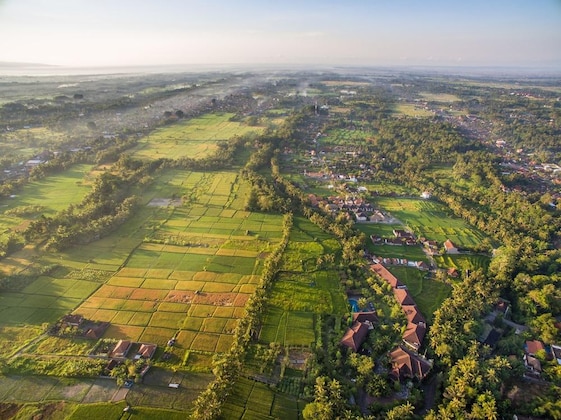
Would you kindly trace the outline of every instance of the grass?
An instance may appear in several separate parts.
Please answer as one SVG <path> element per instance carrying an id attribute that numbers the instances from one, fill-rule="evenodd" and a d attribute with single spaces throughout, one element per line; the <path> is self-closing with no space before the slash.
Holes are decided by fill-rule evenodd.
<path id="1" fill-rule="evenodd" d="M 265 384 L 241 377 L 237 380 L 233 391 L 227 399 L 222 411 L 221 419 L 227 420 L 240 419 L 272 419 L 276 418 L 287 419 L 297 419 L 300 415 L 298 400 L 294 397 L 286 395 L 275 393 Z"/>
<path id="2" fill-rule="evenodd" d="M 42 328 L 29 326 L 26 327 L 0 326 L 0 341 L 2 342 L 2 346 L 0 346 L 0 357 L 8 357 L 20 348 L 26 345 L 42 333 Z"/>
<path id="3" fill-rule="evenodd" d="M 337 129 L 333 129 L 328 131 L 325 137 L 321 139 L 322 144 L 337 145 L 344 145 L 362 143 L 366 143 L 366 140 L 373 137 L 374 133 L 369 132 L 360 130 Z"/>
<path id="4" fill-rule="evenodd" d="M 437 102 L 441 102 L 448 103 L 461 101 L 461 99 L 457 96 L 452 94 L 442 93 L 423 92 L 419 94 L 422 98 L 428 101 Z"/>
<path id="5" fill-rule="evenodd" d="M 393 109 L 394 114 L 399 115 L 403 115 L 408 117 L 423 118 L 430 117 L 434 116 L 434 112 L 415 104 L 403 103 L 399 103 L 394 106 L 394 111 Z"/>
<path id="6" fill-rule="evenodd" d="M 40 355 L 42 354 L 73 355 L 88 355 L 91 351 L 96 341 L 81 339 L 71 339 L 56 337 L 47 337 L 34 345 L 27 352 Z"/>
<path id="7" fill-rule="evenodd" d="M 81 164 L 75 165 L 68 170 L 59 174 L 54 175 L 38 181 L 33 181 L 29 183 L 14 198 L 7 198 L 0 200 L 0 204 L 2 208 L 0 215 L 0 231 L 17 227 L 27 220 L 31 220 L 42 214 L 46 216 L 52 216 L 57 212 L 66 208 L 71 204 L 78 204 L 90 189 L 87 179 L 89 173 L 92 169 L 92 165 Z M 37 206 L 41 208 L 40 214 L 33 214 L 27 216 L 9 216 L 4 213 L 24 208 L 30 206 Z"/>
<path id="8" fill-rule="evenodd" d="M 125 401 L 117 403 L 104 403 L 81 405 L 77 407 L 68 420 L 87 420 L 110 419 L 116 419 L 121 418 L 123 411 L 127 404 Z"/>
<path id="9" fill-rule="evenodd" d="M 295 217 L 289 243 L 281 261 L 280 273 L 277 278 L 272 289 L 266 310 L 262 329 L 260 335 L 260 341 L 265 343 L 279 342 L 285 345 L 301 345 L 308 346 L 315 340 L 314 321 L 317 314 L 325 313 L 343 315 L 347 312 L 347 301 L 340 284 L 338 272 L 327 267 L 318 269 L 316 262 L 318 257 L 327 253 L 331 254 L 339 252 L 339 246 L 335 240 L 304 218 Z"/>
<path id="10" fill-rule="evenodd" d="M 471 247 L 477 245 L 487 236 L 476 228 L 470 226 L 462 220 L 453 216 L 445 206 L 434 201 L 410 198 L 397 197 L 377 197 L 375 200 L 376 205 L 389 212 L 407 226 L 414 231 L 417 236 L 437 241 L 441 243 L 448 239 L 461 247 Z"/>
<path id="11" fill-rule="evenodd" d="M 368 240 L 367 245 L 368 251 L 377 256 L 395 258 L 402 258 L 406 259 L 410 261 L 427 261 L 427 258 L 420 245 L 408 246 L 376 245 L 372 244 L 372 242 Z"/>
<path id="12" fill-rule="evenodd" d="M 197 118 L 186 120 L 160 128 L 140 140 L 138 146 L 133 149 L 133 156 L 137 158 L 175 158 L 186 157 L 198 159 L 209 156 L 216 151 L 219 143 L 226 141 L 236 135 L 243 135 L 247 133 L 264 131 L 262 127 L 244 125 L 238 122 L 230 121 L 234 114 L 228 113 L 210 113 Z"/>
<path id="13" fill-rule="evenodd" d="M 460 271 L 471 270 L 476 270 L 481 269 L 485 272 L 488 267 L 491 259 L 489 257 L 481 255 L 443 255 L 439 256 L 434 256 L 435 261 L 439 267 L 444 268 L 455 268 Z"/>
<path id="14" fill-rule="evenodd" d="M 444 283 L 427 278 L 425 273 L 413 268 L 399 267 L 389 267 L 389 269 L 401 282 L 405 284 L 415 301 L 420 311 L 430 324 L 435 310 L 439 308 L 441 304 L 451 294 L 451 287 Z"/>

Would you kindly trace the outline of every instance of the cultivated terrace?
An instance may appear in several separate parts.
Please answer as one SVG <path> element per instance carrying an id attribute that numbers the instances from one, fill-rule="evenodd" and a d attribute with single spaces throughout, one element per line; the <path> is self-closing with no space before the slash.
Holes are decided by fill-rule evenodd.
<path id="1" fill-rule="evenodd" d="M 499 83 L 481 76 L 453 77 L 367 70 L 348 73 L 221 73 L 82 79 L 78 76 L 44 78 L 30 95 L 26 81 L 13 77 L 9 98 L 0 105 L 1 184 L 0 189 L 0 418 L 247 419 L 442 419 L 561 418 L 561 251 L 560 80 L 506 78 Z"/>

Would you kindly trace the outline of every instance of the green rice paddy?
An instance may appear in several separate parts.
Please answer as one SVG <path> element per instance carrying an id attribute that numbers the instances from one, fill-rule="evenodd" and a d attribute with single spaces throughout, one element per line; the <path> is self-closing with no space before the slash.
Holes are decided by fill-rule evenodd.
<path id="1" fill-rule="evenodd" d="M 376 197 L 375 204 L 379 206 L 386 211 L 399 220 L 406 226 L 413 230 L 418 237 L 424 237 L 428 239 L 435 240 L 441 243 L 449 239 L 455 244 L 461 247 L 472 247 L 479 244 L 486 236 L 480 231 L 475 228 L 470 226 L 462 220 L 451 215 L 445 206 L 433 201 L 410 198 L 380 197 Z"/>
<path id="2" fill-rule="evenodd" d="M 160 128 L 140 140 L 138 144 L 132 151 L 134 157 L 147 159 L 162 158 L 169 158 L 174 159 L 185 157 L 198 159 L 206 157 L 214 153 L 217 149 L 219 143 L 226 141 L 234 136 L 254 132 L 264 131 L 262 127 L 244 125 L 230 120 L 235 115 L 231 113 L 212 113 Z"/>
<path id="3" fill-rule="evenodd" d="M 338 242 L 304 218 L 295 217 L 289 244 L 286 249 L 281 262 L 281 271 L 272 289 L 259 339 L 264 343 L 278 342 L 286 346 L 302 346 L 309 347 L 315 340 L 314 324 L 317 315 L 326 313 L 342 315 L 347 312 L 347 301 L 341 285 L 338 273 L 327 266 L 323 268 L 317 266 L 317 258 L 326 254 L 333 254 L 339 251 Z"/>
<path id="4" fill-rule="evenodd" d="M 441 304 L 451 293 L 451 287 L 444 283 L 436 281 L 426 277 L 426 273 L 413 268 L 401 267 L 396 267 L 390 266 L 389 269 L 402 283 L 406 285 L 408 290 L 412 296 L 419 309 L 430 324 L 435 310 L 439 308 Z"/>

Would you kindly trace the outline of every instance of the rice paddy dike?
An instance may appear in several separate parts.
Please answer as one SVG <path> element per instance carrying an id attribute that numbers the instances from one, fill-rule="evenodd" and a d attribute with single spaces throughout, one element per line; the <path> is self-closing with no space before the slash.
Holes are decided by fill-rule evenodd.
<path id="1" fill-rule="evenodd" d="M 7 151 L 5 181 L 17 185 L 0 199 L 0 239 L 3 243 L 0 275 L 0 418 L 86 419 L 90 418 L 141 419 L 217 418 L 226 419 L 298 419 L 319 401 L 316 377 L 337 378 L 357 415 L 375 411 L 381 415 L 406 398 L 418 407 L 424 406 L 418 382 L 402 385 L 389 379 L 388 352 L 400 344 L 407 322 L 387 283 L 367 269 L 374 258 L 390 261 L 388 269 L 404 284 L 430 328 L 442 304 L 461 286 L 463 273 L 487 270 L 492 258 L 485 250 L 499 244 L 487 233 L 455 215 L 443 201 L 431 199 L 421 176 L 429 175 L 434 189 L 452 185 L 468 190 L 478 179 L 455 179 L 454 164 L 456 133 L 447 126 L 446 151 L 424 149 L 429 140 L 408 148 L 423 150 L 424 160 L 410 155 L 402 166 L 402 155 L 395 152 L 400 125 L 415 124 L 438 137 L 441 127 L 432 117 L 465 118 L 464 101 L 451 94 L 423 92 L 424 105 L 403 85 L 391 84 L 405 93 L 398 99 L 381 93 L 375 83 L 356 76 L 276 75 L 210 74 L 197 76 L 149 76 L 106 96 L 89 84 L 92 102 L 66 98 L 65 106 L 83 116 L 52 118 L 62 112 L 48 97 L 54 85 L 38 88 L 45 111 L 39 127 L 24 128 L 30 117 L 24 112 L 14 116 L 14 128 L 2 133 L 0 148 Z M 372 312 L 378 324 L 369 332 L 361 355 L 341 348 L 340 341 L 356 310 Z M 44 147 L 52 141 L 48 156 L 80 156 L 54 171 L 32 172 Z M 427 252 L 423 240 L 442 244 L 449 239 L 461 249 L 459 253 Z M 396 231 L 407 231 L 420 239 L 411 246 L 391 243 Z M 108 91 L 123 81 L 119 78 L 96 81 Z M 106 151 L 90 149 L 91 141 L 110 146 Z M 408 178 L 397 171 L 410 170 L 416 177 Z M 73 128 L 88 141 L 70 136 Z M 419 351 L 432 352 L 425 340 Z"/>

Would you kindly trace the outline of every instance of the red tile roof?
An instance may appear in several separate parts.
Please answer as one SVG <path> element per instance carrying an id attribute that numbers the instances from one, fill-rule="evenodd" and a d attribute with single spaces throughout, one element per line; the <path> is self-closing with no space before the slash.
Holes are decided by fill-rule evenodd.
<path id="1" fill-rule="evenodd" d="M 444 248 L 445 246 L 446 250 L 457 249 L 457 247 L 453 244 L 451 240 L 447 239 L 444 243 Z"/>
<path id="2" fill-rule="evenodd" d="M 369 329 L 368 324 L 359 322 L 354 322 L 350 328 L 347 331 L 341 340 L 341 344 L 351 349 L 356 352 L 358 350 L 365 340 Z"/>
<path id="3" fill-rule="evenodd" d="M 353 322 L 357 321 L 360 322 L 365 323 L 363 322 L 368 321 L 373 324 L 377 322 L 378 320 L 377 314 L 374 312 L 353 312 L 352 316 L 353 318 Z"/>
<path id="4" fill-rule="evenodd" d="M 371 270 L 373 271 L 386 281 L 394 288 L 402 287 L 403 285 L 398 279 L 381 264 L 377 263 L 370 266 Z"/>
<path id="5" fill-rule="evenodd" d="M 416 305 L 402 305 L 402 309 L 404 312 L 407 318 L 408 322 L 417 324 L 421 323 L 426 324 L 426 321 Z"/>
<path id="6" fill-rule="evenodd" d="M 142 344 L 139 349 L 137 354 L 141 356 L 146 359 L 150 359 L 154 354 L 156 350 L 157 346 L 154 344 Z"/>
<path id="7" fill-rule="evenodd" d="M 404 305 L 415 305 L 415 301 L 414 300 L 406 289 L 394 289 L 393 292 L 396 299 L 399 304 L 403 306 Z"/>
<path id="8" fill-rule="evenodd" d="M 119 341 L 114 348 L 112 352 L 112 357 L 125 357 L 131 345 L 131 342 L 127 340 L 119 340 Z"/>
<path id="9" fill-rule="evenodd" d="M 409 378 L 416 378 L 420 380 L 424 378 L 427 375 L 431 368 L 430 362 L 418 355 L 408 351 L 401 347 L 398 347 L 390 353 L 390 356 L 392 364 L 392 375 L 398 379 Z"/>
<path id="10" fill-rule="evenodd" d="M 423 340 L 426 330 L 425 326 L 420 324 L 408 323 L 407 329 L 403 335 L 403 341 L 410 346 L 416 350 L 418 350 Z"/>
<path id="11" fill-rule="evenodd" d="M 537 340 L 532 340 L 534 341 L 526 341 L 526 347 L 527 353 L 531 355 L 535 355 L 539 350 L 545 350 L 545 346 L 544 345 L 541 341 Z"/>

